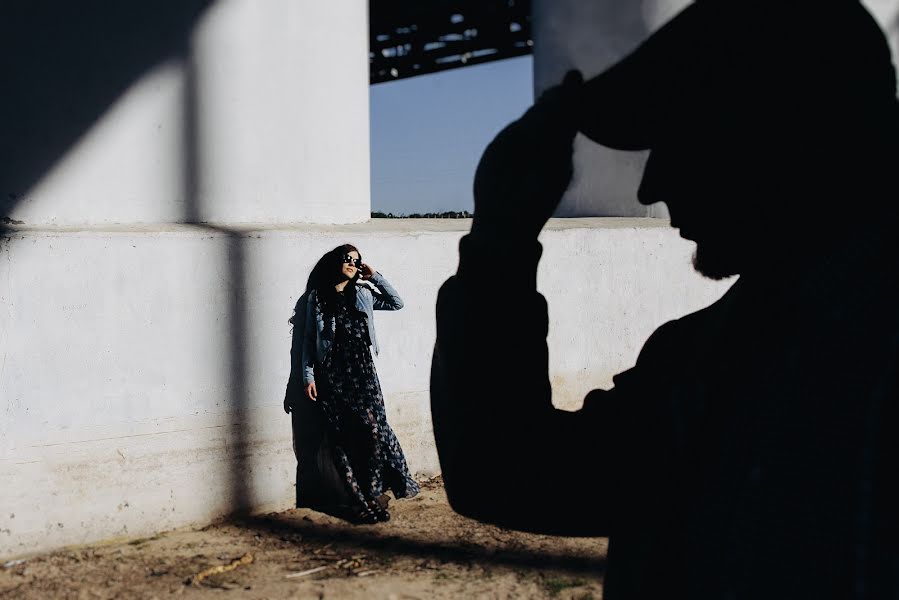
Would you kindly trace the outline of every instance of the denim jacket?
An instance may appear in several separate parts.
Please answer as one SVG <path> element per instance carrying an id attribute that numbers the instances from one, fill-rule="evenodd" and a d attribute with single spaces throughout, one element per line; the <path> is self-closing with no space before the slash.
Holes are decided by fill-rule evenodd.
<path id="1" fill-rule="evenodd" d="M 302 360 L 303 386 L 314 381 L 313 364 L 323 360 L 329 351 L 335 335 L 336 319 L 332 316 L 326 322 L 318 304 L 315 290 L 309 292 L 306 302 L 305 313 L 305 325 L 303 333 Z M 394 288 L 381 274 L 376 272 L 368 281 L 379 288 L 375 291 L 364 285 L 358 285 L 356 297 L 357 309 L 365 313 L 373 351 L 376 356 L 380 352 L 375 331 L 373 314 L 373 310 L 400 310 L 403 306 L 403 302 Z"/>

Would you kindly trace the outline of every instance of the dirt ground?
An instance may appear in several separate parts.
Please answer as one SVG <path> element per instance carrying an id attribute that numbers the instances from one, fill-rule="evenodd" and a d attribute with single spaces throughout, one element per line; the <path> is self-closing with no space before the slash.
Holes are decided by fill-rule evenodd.
<path id="1" fill-rule="evenodd" d="M 185 529 L 162 533 L 151 538 L 124 540 L 74 547 L 28 558 L 23 562 L 11 561 L 0 567 L 0 599 L 93 599 L 236 598 L 258 600 L 322 598 L 345 599 L 551 598 L 558 599 L 601 599 L 606 540 L 602 538 L 566 538 L 510 532 L 456 515 L 447 503 L 440 478 L 422 482 L 422 492 L 416 498 L 390 502 L 391 521 L 373 525 L 354 525 L 305 508 L 216 524 L 200 529 Z"/>

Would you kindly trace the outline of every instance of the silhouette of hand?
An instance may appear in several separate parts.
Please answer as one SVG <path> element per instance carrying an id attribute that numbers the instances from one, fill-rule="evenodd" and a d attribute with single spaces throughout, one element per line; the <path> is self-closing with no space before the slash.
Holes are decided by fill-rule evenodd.
<path id="1" fill-rule="evenodd" d="M 578 98 L 584 79 L 579 71 L 573 70 L 567 73 L 562 83 L 545 91 L 533 106 L 520 118 L 503 129 L 487 147 L 482 155 L 474 177 L 474 194 L 475 206 L 472 232 L 483 231 L 488 234 L 519 239 L 537 235 L 555 210 L 569 184 L 573 170 L 572 163 L 573 140 L 577 130 L 576 118 Z"/>
<path id="2" fill-rule="evenodd" d="M 285 413 L 290 414 L 293 408 L 288 395 L 286 393 L 285 396 L 283 403 L 283 408 L 285 412 Z"/>

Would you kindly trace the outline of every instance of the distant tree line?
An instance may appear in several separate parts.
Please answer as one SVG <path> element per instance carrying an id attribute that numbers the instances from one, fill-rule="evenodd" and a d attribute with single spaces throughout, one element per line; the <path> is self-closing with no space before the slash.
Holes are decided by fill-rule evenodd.
<path id="1" fill-rule="evenodd" d="M 394 214 L 391 212 L 386 213 L 377 211 L 371 212 L 371 218 L 426 218 L 430 219 L 437 218 L 447 218 L 451 219 L 472 218 L 472 214 L 466 210 L 456 211 L 433 212 L 423 213 L 401 214 Z"/>

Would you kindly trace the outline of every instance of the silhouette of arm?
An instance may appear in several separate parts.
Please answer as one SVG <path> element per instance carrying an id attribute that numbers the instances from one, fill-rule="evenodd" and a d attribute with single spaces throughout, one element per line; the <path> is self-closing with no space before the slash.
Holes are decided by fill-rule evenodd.
<path id="1" fill-rule="evenodd" d="M 585 419 L 552 408 L 546 343 L 547 315 L 545 301 L 532 285 L 505 286 L 500 294 L 491 285 L 489 266 L 495 250 L 469 236 L 461 240 L 459 273 L 443 284 L 437 300 L 437 340 L 432 365 L 431 389 L 433 422 L 440 463 L 449 502 L 455 511 L 473 518 L 521 530 L 562 534 L 603 535 L 608 531 L 611 497 L 602 484 L 595 495 L 587 491 L 596 466 L 594 456 L 608 454 L 609 439 L 595 430 L 591 436 Z M 531 256 L 529 269 L 536 273 L 536 263 Z"/>
<path id="2" fill-rule="evenodd" d="M 525 272 L 517 284 L 503 286 L 502 294 L 491 288 L 493 260 L 502 249 L 471 234 L 461 240 L 459 271 L 440 288 L 437 304 L 437 336 L 431 372 L 432 418 L 442 473 L 451 507 L 465 516 L 519 530 L 562 535 L 608 535 L 613 528 L 622 527 L 636 507 L 666 496 L 673 457 L 670 412 L 659 389 L 665 386 L 675 324 L 661 326 L 646 343 L 634 368 L 615 376 L 615 389 L 590 391 L 582 409 L 573 412 L 554 409 L 548 372 L 547 305 L 536 289 L 536 266 L 541 248 L 536 244 L 527 252 L 517 251 Z"/>
<path id="3" fill-rule="evenodd" d="M 579 81 L 568 76 L 565 83 L 544 95 L 523 117 L 503 130 L 484 151 L 475 176 L 475 212 L 471 233 L 461 239 L 458 272 L 443 284 L 437 300 L 437 335 L 431 371 L 431 403 L 435 439 L 448 498 L 455 511 L 476 519 L 526 531 L 567 535 L 608 535 L 627 512 L 635 474 L 658 468 L 664 425 L 661 412 L 651 410 L 645 403 L 654 396 L 639 384 L 652 378 L 624 376 L 614 390 L 592 392 L 579 412 L 560 411 L 552 407 L 546 338 L 548 327 L 546 300 L 536 291 L 537 266 L 542 249 L 536 237 L 563 195 L 571 176 L 571 146 L 575 130 L 570 114 Z"/>

